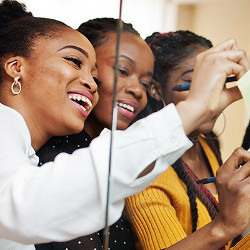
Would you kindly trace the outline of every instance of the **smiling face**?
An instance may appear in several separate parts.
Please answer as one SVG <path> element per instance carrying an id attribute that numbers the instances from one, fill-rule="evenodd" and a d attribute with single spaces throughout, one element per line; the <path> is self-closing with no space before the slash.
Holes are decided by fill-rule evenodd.
<path id="1" fill-rule="evenodd" d="M 66 135 L 80 132 L 88 115 L 98 100 L 97 86 L 95 82 L 97 75 L 95 52 L 89 41 L 81 33 L 69 28 L 63 28 L 60 32 L 59 38 L 45 39 L 39 39 L 36 44 L 33 52 L 29 58 L 25 59 L 20 74 L 20 80 L 22 84 L 22 91 L 15 99 L 16 103 L 12 103 L 19 112 L 23 115 L 30 130 L 33 134 L 38 133 L 43 137 L 47 137 L 59 135 Z"/>
<path id="2" fill-rule="evenodd" d="M 120 53 L 118 65 L 117 105 L 118 107 L 118 119 L 117 128 L 121 130 L 126 129 L 134 118 L 145 108 L 147 101 L 146 93 L 148 86 L 152 80 L 152 76 L 154 60 L 152 52 L 146 43 L 138 36 L 128 32 L 124 32 L 121 37 L 120 46 Z M 109 128 L 111 127 L 114 74 L 116 35 L 115 33 L 109 33 L 106 43 L 96 48 L 98 72 L 100 84 L 98 91 L 100 96 L 99 102 L 88 119 L 85 127 L 88 133 L 92 136 L 96 136 L 105 127 Z"/>
<path id="3" fill-rule="evenodd" d="M 195 64 L 196 56 L 200 53 L 208 49 L 203 47 L 198 47 L 190 56 L 179 65 L 177 69 L 171 71 L 167 74 L 169 75 L 166 86 L 161 87 L 161 94 L 163 99 L 166 104 L 172 103 L 176 104 L 181 101 L 185 100 L 187 96 L 189 91 L 183 91 L 181 92 L 173 91 L 172 88 L 177 85 L 187 83 L 191 83 L 192 79 L 194 66 Z M 209 132 L 213 129 L 217 117 L 211 121 L 207 123 L 202 125 L 199 129 L 193 132 L 192 134 L 208 133 Z"/>

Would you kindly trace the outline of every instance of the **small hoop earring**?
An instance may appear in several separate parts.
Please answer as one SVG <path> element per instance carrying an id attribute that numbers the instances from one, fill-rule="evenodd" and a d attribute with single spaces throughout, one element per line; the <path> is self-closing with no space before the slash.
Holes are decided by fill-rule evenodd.
<path id="1" fill-rule="evenodd" d="M 167 106 L 166 105 L 166 104 L 163 98 L 161 97 L 163 96 L 160 96 L 162 104 L 163 104 L 163 107 Z"/>
<path id="2" fill-rule="evenodd" d="M 207 137 L 206 135 L 202 134 L 199 135 L 205 139 L 216 140 L 218 139 L 216 138 L 218 138 L 222 135 L 225 130 L 226 124 L 226 117 L 224 113 L 225 112 L 222 112 L 224 124 L 223 125 L 222 131 L 217 135 L 213 137 Z"/>
<path id="3" fill-rule="evenodd" d="M 18 76 L 17 75 L 14 79 L 14 81 L 11 86 L 11 90 L 14 95 L 16 95 L 20 94 L 21 90 L 21 83 L 19 81 L 20 77 Z M 19 91 L 15 91 L 14 89 L 17 84 L 18 90 Z"/>

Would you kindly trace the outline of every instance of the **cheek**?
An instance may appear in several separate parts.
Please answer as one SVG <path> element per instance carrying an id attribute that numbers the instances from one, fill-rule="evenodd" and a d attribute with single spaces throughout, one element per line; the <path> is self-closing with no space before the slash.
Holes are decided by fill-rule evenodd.
<path id="1" fill-rule="evenodd" d="M 141 111 L 146 107 L 148 100 L 147 99 L 147 95 L 145 91 L 143 94 L 143 96 L 141 100 L 140 107 L 141 105 L 141 110 L 139 111 Z"/>
<path id="2" fill-rule="evenodd" d="M 60 88 L 65 88 L 67 85 L 69 83 L 75 79 L 76 77 L 73 70 L 68 67 L 66 67 L 62 64 L 61 63 L 60 67 L 56 65 L 50 65 L 50 67 L 43 68 L 38 76 L 37 83 L 39 82 L 39 81 L 43 83 L 40 85 L 46 85 L 46 88 L 51 89 L 53 88 L 56 89 L 58 88 L 58 92 Z"/>
<path id="3" fill-rule="evenodd" d="M 188 96 L 188 92 L 176 92 L 171 90 L 163 96 L 163 98 L 166 104 L 172 103 L 176 104 L 180 102 L 180 101 L 184 101 L 187 97 Z"/>
<path id="4" fill-rule="evenodd" d="M 92 109 L 96 106 L 99 101 L 99 94 L 97 91 L 93 96 L 93 102 L 92 103 L 93 105 Z"/>
<path id="5" fill-rule="evenodd" d="M 174 96 L 173 94 L 173 98 L 174 98 L 176 103 L 181 102 L 179 101 L 184 101 L 187 97 L 188 96 L 188 92 L 177 92 Z"/>
<path id="6" fill-rule="evenodd" d="M 98 79 L 100 80 L 101 84 L 101 85 L 98 89 L 98 94 L 99 92 L 100 100 L 98 101 L 102 101 L 103 98 L 112 96 L 113 94 L 113 82 L 114 80 L 111 73 L 107 74 L 106 71 L 98 71 L 99 76 Z"/>
<path id="7" fill-rule="evenodd" d="M 109 99 L 111 103 L 112 102 L 113 96 L 113 86 L 112 86 L 109 84 L 105 82 L 102 82 L 102 86 L 100 86 L 98 90 L 99 96 L 99 104 L 100 102 L 104 102 L 107 103 Z"/>

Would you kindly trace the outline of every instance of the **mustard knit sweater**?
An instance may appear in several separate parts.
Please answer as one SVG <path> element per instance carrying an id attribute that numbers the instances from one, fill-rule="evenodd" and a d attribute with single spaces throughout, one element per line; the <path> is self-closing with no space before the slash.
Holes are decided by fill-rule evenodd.
<path id="1" fill-rule="evenodd" d="M 138 249 L 151 250 L 157 250 L 169 247 L 192 233 L 192 220 L 190 208 L 189 198 L 186 191 L 186 186 L 178 176 L 173 168 L 170 167 L 162 174 L 146 189 L 137 195 L 130 197 L 126 200 L 126 210 L 133 226 L 138 239 Z M 200 200 L 196 199 L 197 202 L 198 216 L 197 230 L 212 221 L 206 208 Z M 198 138 L 206 155 L 215 176 L 219 164 L 214 154 L 206 142 L 202 138 Z M 250 235 L 248 234 L 245 238 L 238 243 L 233 249 L 250 249 Z M 226 250 L 230 248 L 231 242 L 226 246 Z M 213 196 L 218 199 L 217 195 Z"/>

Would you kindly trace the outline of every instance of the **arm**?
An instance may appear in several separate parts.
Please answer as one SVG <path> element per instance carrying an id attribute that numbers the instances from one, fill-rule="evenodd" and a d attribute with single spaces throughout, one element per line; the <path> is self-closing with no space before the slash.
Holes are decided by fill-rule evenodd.
<path id="1" fill-rule="evenodd" d="M 35 243 L 67 240 L 94 232 L 103 227 L 106 190 L 106 178 L 108 169 L 109 143 L 109 134 L 105 134 L 92 142 L 89 148 L 80 149 L 71 155 L 67 154 L 61 154 L 52 162 L 45 164 L 39 169 L 28 157 L 30 144 L 29 132 L 21 116 L 13 110 L 5 114 L 5 109 L 0 112 L 1 120 L 0 131 L 2 131 L 0 145 L 0 211 L 0 236 L 24 243 Z M 170 105 L 163 110 L 135 124 L 126 131 L 117 131 L 115 135 L 115 151 L 114 166 L 112 172 L 112 189 L 110 200 L 110 224 L 114 222 L 120 217 L 124 204 L 124 198 L 142 190 L 167 168 L 166 161 L 170 164 L 178 158 L 191 144 L 185 135 L 181 122 L 174 106 Z M 137 177 L 145 168 L 158 158 L 156 164 L 150 173 L 140 178 Z M 169 119 L 174 122 L 169 124 Z"/>
<path id="2" fill-rule="evenodd" d="M 250 171 L 250 164 L 245 165 L 241 174 L 238 165 L 243 161 L 249 161 L 250 154 L 248 152 L 238 149 L 221 168 L 218 172 L 217 178 L 217 182 L 220 198 L 220 210 L 216 219 L 188 236 L 184 233 L 188 231 L 187 227 L 184 231 L 183 225 L 186 223 L 181 224 L 177 216 L 179 207 L 181 202 L 182 215 L 179 211 L 179 218 L 192 217 L 185 212 L 185 200 L 180 200 L 185 196 L 180 195 L 181 188 L 179 184 L 178 177 L 171 173 L 170 168 L 166 171 L 152 184 L 147 189 L 136 195 L 127 199 L 126 209 L 131 219 L 140 243 L 143 249 L 188 249 L 192 250 L 205 249 L 211 250 L 218 249 L 244 231 L 248 223 L 250 214 L 249 190 L 250 186 L 248 182 Z M 245 250 L 250 243 L 249 236 L 247 236 L 237 244 L 238 246 L 231 249 L 236 249 L 240 246 Z M 188 224 L 189 218 L 183 220 Z M 171 185 L 170 178 L 175 185 Z"/>
<path id="3" fill-rule="evenodd" d="M 187 236 L 186 232 L 191 233 L 190 220 L 191 218 L 189 202 L 184 187 L 174 170 L 170 168 L 162 174 L 147 188 L 138 194 L 137 194 L 126 199 L 126 211 L 128 214 L 136 234 L 140 243 L 141 248 L 147 250 L 157 250 L 168 247 L 183 239 Z M 185 231 L 181 224 L 184 223 Z"/>
<path id="4" fill-rule="evenodd" d="M 225 108 L 233 102 L 241 98 L 242 98 L 241 94 L 238 88 L 236 87 L 228 89 L 225 86 L 226 77 L 231 75 L 236 75 L 237 79 L 240 79 L 249 69 L 249 63 L 244 51 L 239 49 L 236 43 L 232 38 L 198 55 L 196 59 L 192 82 L 189 94 L 186 100 L 177 104 L 177 110 L 182 120 L 185 133 L 188 134 L 205 122 L 211 119 L 222 112 Z"/>
<path id="5" fill-rule="evenodd" d="M 88 234 L 103 227 L 104 207 L 108 158 L 109 140 L 108 134 L 93 141 L 90 148 L 79 150 L 72 155 L 62 154 L 53 162 L 46 164 L 41 168 L 36 168 L 33 162 L 29 162 L 27 144 L 30 138 L 24 141 L 25 129 L 20 130 L 19 123 L 5 124 L 6 118 L 1 116 L 0 131 L 1 131 L 0 156 L 0 231 L 2 237 L 26 243 L 34 243 L 65 240 L 75 238 L 80 235 Z M 219 105 L 218 100 L 222 99 L 221 94 L 226 76 L 233 73 L 239 76 L 246 70 L 241 60 L 233 57 L 239 51 L 235 50 L 226 51 L 232 56 L 224 55 L 225 44 L 221 52 L 226 58 L 227 66 L 217 69 L 212 65 L 212 72 L 201 66 L 201 73 L 210 72 L 210 76 L 204 88 L 198 89 L 199 76 L 192 86 L 186 105 L 179 105 L 177 109 L 179 116 L 173 106 L 167 107 L 161 111 L 135 124 L 125 132 L 117 131 L 115 137 L 115 152 L 114 167 L 112 173 L 112 184 L 110 216 L 110 224 L 120 217 L 125 197 L 140 191 L 144 188 L 162 172 L 164 171 L 167 165 L 173 163 L 190 145 L 184 132 L 188 133 L 205 121 L 209 120 L 220 107 L 224 107 L 233 99 L 227 98 Z M 148 175 L 138 178 L 143 170 L 157 159 L 156 163 L 153 169 Z M 188 117 L 186 111 L 191 107 L 195 108 Z M 204 58 L 206 63 L 211 60 L 210 56 Z M 203 96 L 199 95 L 202 90 Z"/>
<path id="6" fill-rule="evenodd" d="M 202 249 L 213 250 L 218 249 L 244 231 L 248 224 L 250 217 L 250 204 L 249 200 L 250 196 L 250 185 L 249 181 L 250 171 L 250 153 L 240 148 L 235 150 L 229 159 L 219 168 L 216 179 L 216 183 L 219 196 L 219 202 L 220 206 L 218 215 L 213 221 L 195 232 L 181 241 L 167 249 L 181 249 L 194 250 Z M 238 167 L 243 162 L 247 162 L 239 170 Z M 250 239 L 246 239 L 247 242 Z M 243 242 L 247 245 L 248 243 Z"/>

